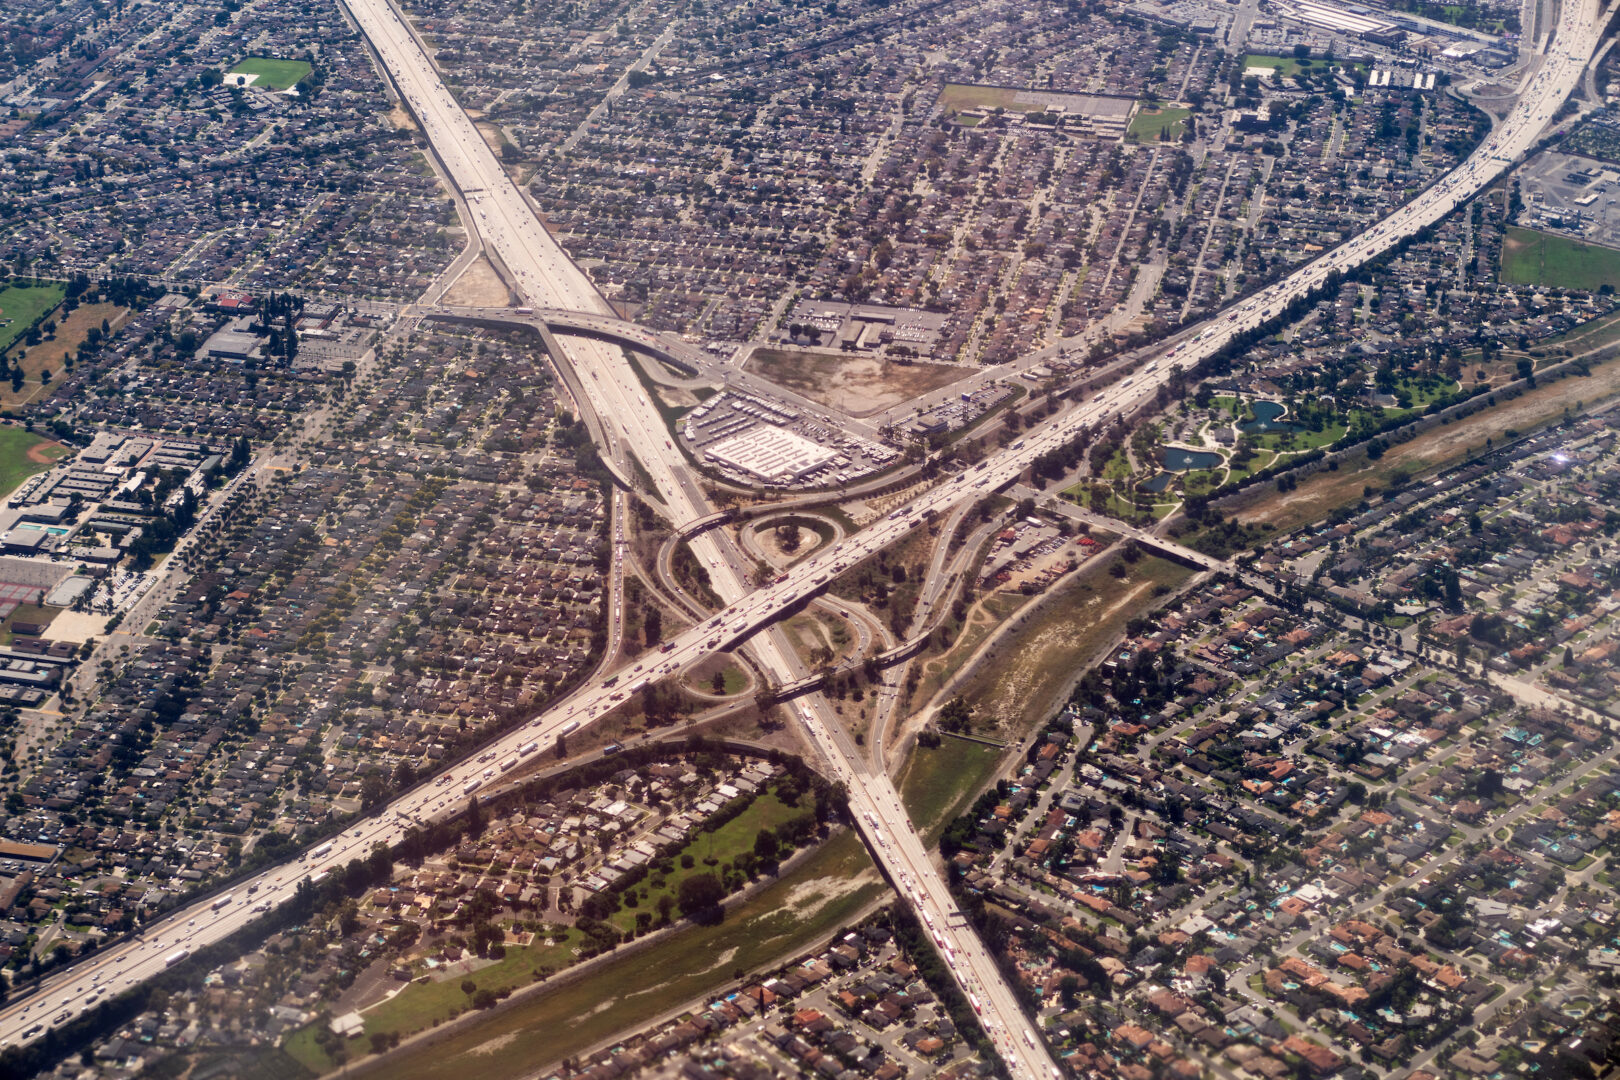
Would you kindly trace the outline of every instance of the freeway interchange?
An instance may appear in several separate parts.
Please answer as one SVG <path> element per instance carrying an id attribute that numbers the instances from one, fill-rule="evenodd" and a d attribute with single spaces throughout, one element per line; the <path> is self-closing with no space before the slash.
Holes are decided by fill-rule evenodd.
<path id="1" fill-rule="evenodd" d="M 1172 375 L 1214 354 L 1240 335 L 1260 327 L 1336 274 L 1356 268 L 1463 204 L 1533 146 L 1585 69 L 1606 19 L 1593 0 L 1563 4 L 1556 33 L 1531 70 L 1516 107 L 1468 160 L 1381 223 L 1223 312 L 1171 338 L 1138 372 L 1063 410 L 993 457 L 933 487 L 878 522 L 810 557 L 768 585 L 751 591 L 743 574 L 748 562 L 722 530 L 697 531 L 688 542 L 727 606 L 628 669 L 594 680 L 563 703 L 496 740 L 481 752 L 298 858 L 235 884 L 228 895 L 200 901 L 47 978 L 36 992 L 0 1010 L 0 1046 L 22 1043 L 230 934 L 291 895 L 299 883 L 401 839 L 409 826 L 459 812 L 464 799 L 499 784 L 510 770 L 617 708 L 644 684 L 673 675 L 715 651 L 746 641 L 762 668 L 784 685 L 806 677 L 806 671 L 776 622 L 858 562 L 968 501 L 980 499 L 1013 482 L 1037 457 L 1148 405 Z M 913 830 L 878 756 L 861 754 L 824 699 L 817 693 L 796 698 L 791 707 L 834 779 L 847 786 L 851 817 L 892 882 L 919 915 L 1015 1077 L 1037 1080 L 1062 1076 L 989 953 L 960 916 L 926 846 Z M 508 269 L 527 305 L 596 319 L 615 319 L 608 304 L 549 236 L 483 139 L 440 81 L 414 33 L 387 0 L 347 0 L 349 9 L 478 220 L 471 223 Z M 715 513 L 639 379 L 618 348 L 558 327 L 559 363 L 572 366 L 588 407 L 599 419 L 606 454 L 623 467 L 639 461 L 665 502 L 664 511 L 678 530 Z"/>

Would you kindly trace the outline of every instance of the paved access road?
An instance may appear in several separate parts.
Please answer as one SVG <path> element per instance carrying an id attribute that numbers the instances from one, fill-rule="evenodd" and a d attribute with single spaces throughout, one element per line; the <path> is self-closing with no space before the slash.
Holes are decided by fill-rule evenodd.
<path id="1" fill-rule="evenodd" d="M 109 992 L 155 974 L 186 950 L 229 934 L 266 906 L 289 896 L 297 881 L 367 854 L 374 844 L 396 842 L 408 821 L 453 812 L 462 798 L 494 783 L 503 771 L 604 715 L 650 679 L 667 677 L 716 649 L 747 639 L 763 667 L 784 683 L 803 676 L 803 666 L 774 624 L 783 611 L 825 587 L 831 578 L 966 498 L 977 498 L 1012 482 L 1033 459 L 1145 403 L 1179 366 L 1208 356 L 1241 332 L 1258 326 L 1332 274 L 1361 264 L 1465 202 L 1527 149 L 1581 76 L 1603 23 L 1594 0 L 1563 7 L 1557 32 L 1513 112 L 1493 136 L 1460 167 L 1379 225 L 1239 305 L 1180 335 L 1137 374 L 1058 414 L 990 460 L 930 490 L 867 529 L 819 553 L 767 586 L 750 593 L 740 570 L 746 563 L 721 531 L 710 529 L 689 541 L 728 607 L 628 670 L 592 682 L 560 706 L 497 741 L 475 762 L 465 762 L 290 863 L 239 884 L 230 896 L 193 905 L 153 925 L 139 938 L 108 949 L 47 979 L 43 991 L 0 1011 L 0 1043 L 33 1040 L 48 1025 L 65 1020 Z M 531 305 L 611 316 L 608 305 L 551 240 L 473 126 L 438 80 L 420 45 L 386 0 L 351 0 L 349 8 L 416 113 L 441 160 L 478 215 L 477 229 L 514 275 Z M 865 760 L 819 694 L 793 703 L 808 732 L 849 792 L 851 808 L 876 857 L 923 919 L 1016 1076 L 1044 1080 L 1058 1071 L 984 947 L 959 916 L 925 846 L 913 831 L 888 776 Z M 564 348 L 606 430 L 604 451 L 624 463 L 634 456 L 647 469 L 677 527 L 713 513 L 635 374 L 616 348 L 571 337 Z"/>

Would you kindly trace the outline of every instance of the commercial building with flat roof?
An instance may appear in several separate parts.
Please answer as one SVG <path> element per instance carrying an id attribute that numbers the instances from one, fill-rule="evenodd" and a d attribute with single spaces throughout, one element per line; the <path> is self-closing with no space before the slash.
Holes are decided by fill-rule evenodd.
<path id="1" fill-rule="evenodd" d="M 704 454 L 709 459 L 746 473 L 768 483 L 790 483 L 832 462 L 837 455 L 833 450 L 784 429 L 768 425 L 759 425 L 745 432 L 705 448 Z"/>

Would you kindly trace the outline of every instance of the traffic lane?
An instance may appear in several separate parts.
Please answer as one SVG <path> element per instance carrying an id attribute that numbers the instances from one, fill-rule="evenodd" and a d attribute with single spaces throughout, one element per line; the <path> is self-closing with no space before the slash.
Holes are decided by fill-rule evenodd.
<path id="1" fill-rule="evenodd" d="M 1364 244 L 1358 244 L 1350 248 L 1351 252 L 1359 254 L 1363 251 L 1372 251 L 1376 246 L 1370 240 Z M 1251 316 L 1250 318 L 1242 320 L 1238 325 L 1245 328 L 1251 324 L 1257 324 L 1258 320 Z M 1303 284 L 1307 285 L 1318 279 L 1316 275 L 1308 275 L 1296 284 Z M 1140 391 L 1138 394 L 1131 396 L 1128 400 L 1133 401 L 1140 400 L 1143 395 Z M 1479 173 L 1475 170 L 1470 170 L 1469 174 L 1471 179 L 1478 179 Z M 1229 316 L 1227 322 L 1231 324 L 1238 321 L 1239 316 Z M 1279 298 L 1288 295 L 1287 289 L 1275 294 Z M 1212 351 L 1216 344 L 1212 342 L 1209 346 L 1206 347 L 1206 351 Z M 1375 235 L 1382 232 L 1382 227 L 1378 230 L 1375 230 Z M 1408 218 L 1415 218 L 1417 215 L 1407 215 Z M 192 935 L 187 936 L 193 936 L 196 930 L 192 928 Z M 1492 145 L 1489 149 L 1494 150 L 1496 146 Z M 1123 404 L 1126 399 L 1122 399 L 1120 403 Z M 1386 218 L 1386 223 L 1390 220 Z M 346 853 L 347 847 L 344 848 Z"/>

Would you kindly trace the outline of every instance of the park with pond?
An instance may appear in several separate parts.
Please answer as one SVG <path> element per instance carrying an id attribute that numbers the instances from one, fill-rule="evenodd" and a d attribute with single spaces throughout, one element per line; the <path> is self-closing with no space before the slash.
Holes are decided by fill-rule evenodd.
<path id="1" fill-rule="evenodd" d="M 1308 417 L 1276 399 L 1230 396 L 1207 397 L 1207 405 L 1185 405 L 1181 415 L 1138 429 L 1127 443 L 1105 445 L 1106 454 L 1093 451 L 1091 476 L 1062 492 L 1071 501 L 1132 521 L 1158 520 L 1175 511 L 1187 497 L 1207 494 L 1285 460 L 1331 445 L 1351 430 L 1380 417 L 1386 410 L 1361 410 L 1368 415 L 1337 416 L 1325 409 L 1307 409 Z"/>

